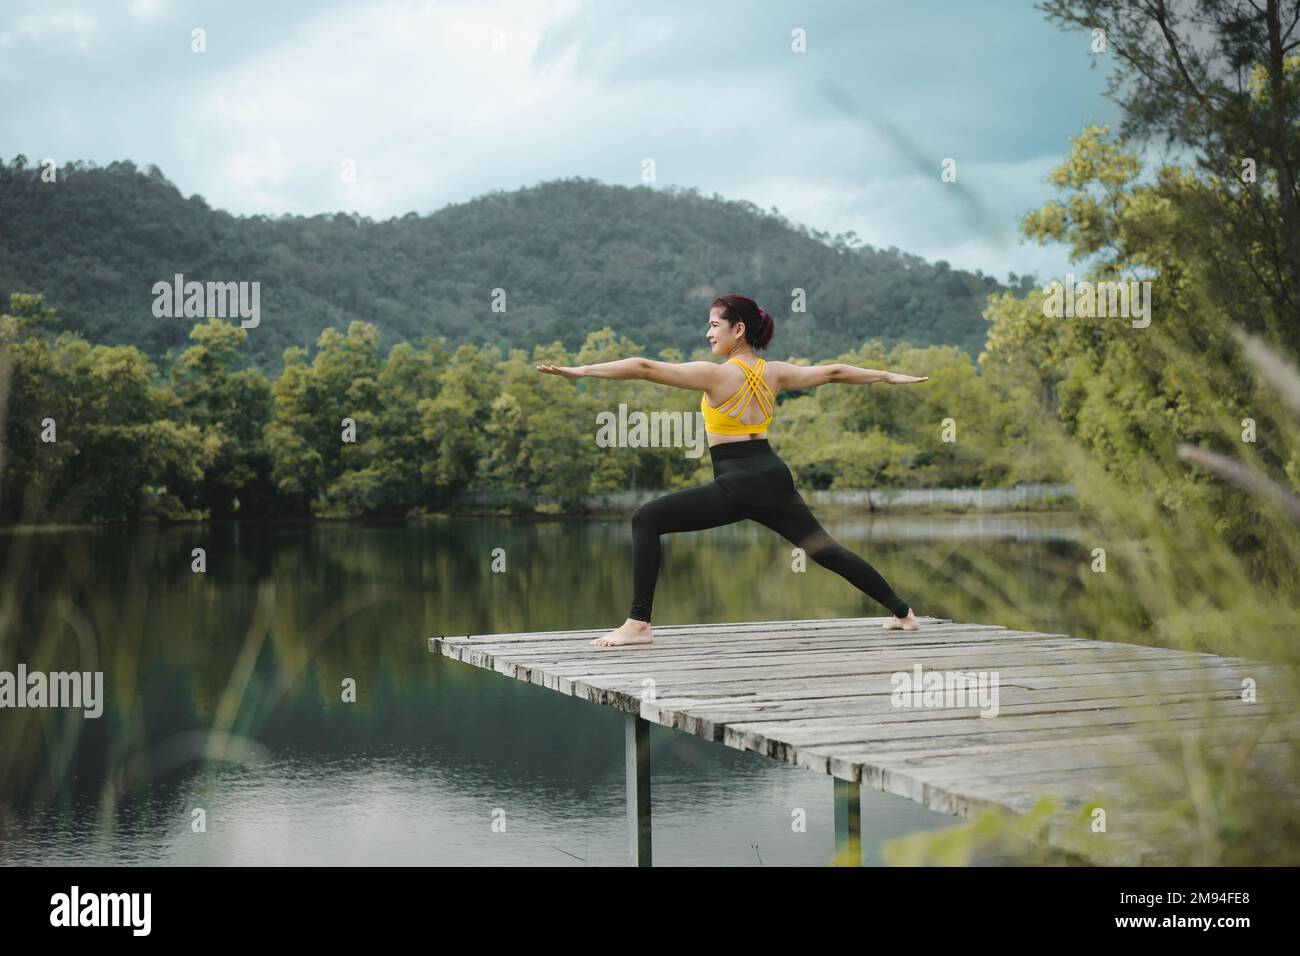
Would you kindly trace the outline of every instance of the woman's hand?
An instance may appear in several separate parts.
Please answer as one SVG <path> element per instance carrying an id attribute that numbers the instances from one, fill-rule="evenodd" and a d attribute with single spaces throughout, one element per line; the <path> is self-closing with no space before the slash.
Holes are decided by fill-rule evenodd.
<path id="1" fill-rule="evenodd" d="M 907 384 L 924 382 L 928 380 L 928 376 L 912 376 L 894 372 L 887 372 L 883 382 L 887 384 Z"/>
<path id="2" fill-rule="evenodd" d="M 585 366 L 576 368 L 550 365 L 536 365 L 537 371 L 547 374 L 558 375 L 572 380 L 584 377 L 584 373 Z"/>

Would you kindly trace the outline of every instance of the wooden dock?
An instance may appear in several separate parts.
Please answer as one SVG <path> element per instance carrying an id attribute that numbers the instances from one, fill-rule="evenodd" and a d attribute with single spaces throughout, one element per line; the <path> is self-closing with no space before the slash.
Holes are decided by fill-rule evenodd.
<path id="1" fill-rule="evenodd" d="M 1137 776 L 1161 749 L 1200 740 L 1219 749 L 1253 741 L 1252 759 L 1266 764 L 1300 739 L 1293 680 L 1273 665 L 1242 659 L 925 618 L 918 632 L 884 631 L 882 617 L 655 627 L 655 644 L 602 649 L 588 642 L 608 629 L 431 638 L 430 651 L 626 713 L 629 854 L 634 866 L 651 863 L 651 825 L 649 729 L 650 722 L 833 776 L 837 862 L 860 865 L 859 790 L 863 785 L 908 798 L 940 812 L 966 818 L 990 809 L 1024 815 L 1044 796 L 1059 807 L 1043 837 L 1047 843 L 1097 863 L 1160 863 L 1162 852 L 1150 829 L 1161 808 L 1185 795 L 1170 780 L 1153 790 Z M 985 697 L 964 697 L 960 685 L 933 698 L 903 693 L 905 681 L 974 681 L 984 674 Z"/>

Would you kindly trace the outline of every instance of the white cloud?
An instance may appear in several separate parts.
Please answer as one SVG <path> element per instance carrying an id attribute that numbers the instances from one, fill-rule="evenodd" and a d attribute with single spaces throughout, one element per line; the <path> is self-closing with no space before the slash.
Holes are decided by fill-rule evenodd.
<path id="1" fill-rule="evenodd" d="M 89 52 L 91 40 L 97 30 L 97 22 L 93 17 L 77 11 L 60 10 L 55 12 L 29 13 L 18 17 L 14 23 L 14 32 L 6 31 L 3 35 L 5 46 L 12 46 L 15 33 L 17 38 L 37 46 L 47 43 L 67 42 L 81 53 Z"/>
<path id="2" fill-rule="evenodd" d="M 795 57 L 788 52 L 788 14 L 741 2 L 703 5 L 665 0 L 654 6 L 540 5 L 530 0 L 350 3 L 231 0 L 229 5 L 178 8 L 205 11 L 208 53 L 190 53 L 188 29 L 165 22 L 177 7 L 155 0 L 127 0 L 121 16 L 98 23 L 76 6 L 29 7 L 0 24 L 0 73 L 14 93 L 0 118 L 0 138 L 26 154 L 156 164 L 182 189 L 236 214 L 355 211 L 378 218 L 431 210 L 483 194 L 573 175 L 638 186 L 644 157 L 656 160 L 658 187 L 673 184 L 780 209 L 789 220 L 831 233 L 853 230 L 866 242 L 993 273 L 1024 272 L 1061 252 L 1016 244 L 1017 222 L 1050 195 L 1041 175 L 1065 155 L 1064 132 L 1075 132 L 1100 99 L 1088 88 L 1105 82 L 1100 70 L 1085 82 L 1066 70 L 1038 70 L 1050 88 L 1023 86 L 1024 63 L 1004 61 L 1006 48 L 1051 62 L 1052 29 L 1029 6 L 991 19 L 966 15 L 965 63 L 925 45 L 914 28 L 927 14 L 884 7 L 859 17 L 855 0 L 827 6 L 808 24 L 817 52 Z M 938 159 L 948 154 L 961 157 L 959 187 L 938 183 Z M 850 107 L 834 107 L 824 88 L 832 77 Z M 355 183 L 339 175 L 345 158 L 356 163 Z M 91 56 L 69 56 L 77 42 Z M 505 48 L 492 50 L 497 29 Z"/>
<path id="3" fill-rule="evenodd" d="M 463 178 L 495 153 L 526 163 L 530 144 L 555 133 L 547 124 L 557 105 L 599 95 L 574 79 L 564 59 L 540 71 L 530 69 L 530 56 L 546 23 L 533 4 L 520 2 L 488 10 L 440 5 L 353 8 L 312 24 L 290 44 L 213 80 L 212 91 L 192 113 L 189 123 L 195 160 L 212 162 L 219 175 L 205 177 L 217 187 L 207 198 L 216 205 L 248 211 L 255 196 L 262 212 L 314 212 L 331 203 L 347 204 L 366 214 L 391 214 L 436 191 L 435 184 Z M 356 160 L 357 183 L 343 183 L 338 172 L 345 158 Z M 503 36 L 503 51 L 492 50 L 494 36 Z"/>
<path id="4" fill-rule="evenodd" d="M 163 7 L 162 0 L 132 0 L 130 7 L 130 12 L 132 16 L 143 19 L 149 19 L 156 15 Z"/>

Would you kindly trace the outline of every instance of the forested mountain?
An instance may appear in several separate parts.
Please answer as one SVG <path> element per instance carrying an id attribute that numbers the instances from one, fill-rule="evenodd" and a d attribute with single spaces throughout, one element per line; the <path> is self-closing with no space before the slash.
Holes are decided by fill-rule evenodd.
<path id="1" fill-rule="evenodd" d="M 852 233 L 835 236 L 807 229 L 746 202 L 704 197 L 694 190 L 610 186 L 586 179 L 556 180 L 518 191 L 492 193 L 424 215 L 412 213 L 382 221 L 344 213 L 303 217 L 234 216 L 212 208 L 198 194 L 187 198 L 156 168 L 118 161 L 104 168 L 78 161 L 58 168 L 55 182 L 43 181 L 41 167 L 20 157 L 0 167 L 0 297 L 15 292 L 42 293 L 69 328 L 97 343 L 137 345 L 155 358 L 184 347 L 195 318 L 155 318 L 153 286 L 178 274 L 202 282 L 260 282 L 260 324 L 247 336 L 248 360 L 268 370 L 278 370 L 285 346 L 310 346 L 327 325 L 343 329 L 355 318 L 375 324 L 384 344 L 442 335 L 452 347 L 465 342 L 521 347 L 556 341 L 577 350 L 590 331 L 607 325 L 646 346 L 648 355 L 673 346 L 687 354 L 703 345 L 707 305 L 714 295 L 740 291 L 753 297 L 779 318 L 772 357 L 827 358 L 859 347 L 865 342 L 955 345 L 974 355 L 984 346 L 986 322 L 981 316 L 987 294 L 1003 287 L 990 277 L 959 271 L 899 251 L 864 248 Z M 791 314 L 791 289 L 806 289 L 807 313 Z M 504 289 L 506 312 L 493 311 L 493 289 Z M 1024 292 L 1033 282 L 1010 277 Z"/>

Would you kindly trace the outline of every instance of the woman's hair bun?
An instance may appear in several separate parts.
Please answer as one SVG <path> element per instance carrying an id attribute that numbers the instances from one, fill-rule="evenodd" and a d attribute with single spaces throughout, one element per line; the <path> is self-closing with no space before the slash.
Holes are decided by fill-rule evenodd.
<path id="1" fill-rule="evenodd" d="M 761 323 L 758 333 L 755 337 L 754 345 L 759 348 L 765 348 L 770 341 L 772 337 L 774 329 L 774 321 L 771 315 L 764 309 L 761 306 L 758 311 Z"/>
<path id="2" fill-rule="evenodd" d="M 743 321 L 746 327 L 745 338 L 754 348 L 764 349 L 772 338 L 774 327 L 773 317 L 750 298 L 739 294 L 717 297 L 713 302 L 711 308 L 721 308 L 725 319 L 732 326 Z"/>

